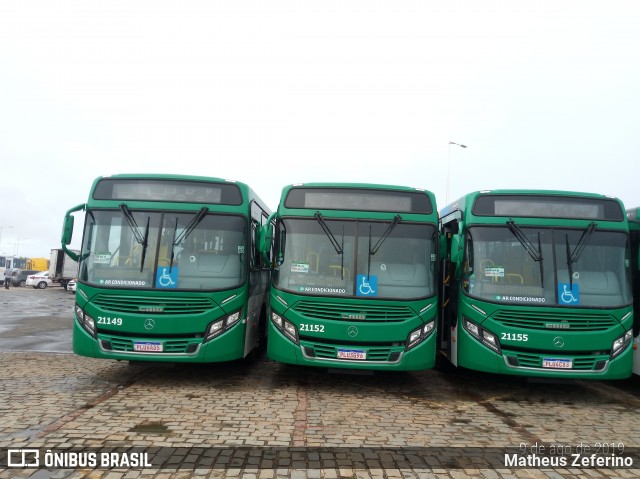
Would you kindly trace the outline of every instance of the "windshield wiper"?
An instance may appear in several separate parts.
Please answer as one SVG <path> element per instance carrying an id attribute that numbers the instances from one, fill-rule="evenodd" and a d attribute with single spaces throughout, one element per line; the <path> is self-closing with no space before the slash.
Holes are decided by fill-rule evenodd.
<path id="1" fill-rule="evenodd" d="M 320 225 L 326 235 L 329 239 L 337 254 L 341 255 L 341 281 L 344 280 L 344 253 L 343 249 L 344 245 L 344 225 L 343 227 L 342 240 L 342 244 L 339 244 L 337 240 L 330 230 L 323 217 L 319 211 L 317 211 L 314 216 Z"/>
<path id="2" fill-rule="evenodd" d="M 179 236 L 176 238 L 177 231 L 178 225 L 178 218 L 176 217 L 173 240 L 172 242 L 170 258 L 170 265 L 169 272 L 171 272 L 174 258 L 174 248 L 180 244 L 186 239 L 202 220 L 209 211 L 207 207 L 202 207 L 198 212 L 187 225 Z"/>
<path id="3" fill-rule="evenodd" d="M 147 217 L 147 222 L 144 234 L 144 236 L 140 231 L 131 211 L 125 203 L 119 205 L 124 215 L 127 220 L 136 240 L 142 247 L 141 263 L 140 268 L 140 272 L 142 272 L 144 265 L 144 261 L 146 256 L 146 252 L 148 244 L 148 238 L 150 222 L 150 216 Z"/>
<path id="4" fill-rule="evenodd" d="M 508 228 L 511 232 L 521 244 L 525 250 L 534 261 L 539 263 L 541 282 L 541 287 L 544 288 L 544 279 L 543 258 L 542 253 L 540 232 L 538 232 L 538 248 L 537 250 L 522 230 L 512 219 L 506 222 Z"/>
<path id="5" fill-rule="evenodd" d="M 396 215 L 393 219 L 392 223 L 390 224 L 374 246 L 371 246 L 372 238 L 372 228 L 370 225 L 369 238 L 368 262 L 367 279 L 368 281 L 370 276 L 370 271 L 371 257 L 377 253 L 379 249 L 387 238 L 392 232 L 401 220 L 401 215 Z"/>
<path id="6" fill-rule="evenodd" d="M 578 261 L 589 239 L 595 230 L 596 228 L 596 223 L 592 222 L 585 231 L 584 230 L 573 251 L 571 253 L 568 235 L 569 234 L 565 235 L 566 244 L 566 248 L 567 262 L 570 285 L 570 289 L 572 289 L 573 269 L 572 267 L 574 263 Z"/>

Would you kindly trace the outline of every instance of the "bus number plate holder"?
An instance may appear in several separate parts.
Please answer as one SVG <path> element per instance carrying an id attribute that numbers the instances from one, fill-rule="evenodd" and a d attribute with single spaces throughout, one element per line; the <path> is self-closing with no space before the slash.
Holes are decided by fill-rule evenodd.
<path id="1" fill-rule="evenodd" d="M 134 351 L 139 352 L 163 352 L 163 344 L 160 342 L 134 342 Z"/>
<path id="2" fill-rule="evenodd" d="M 337 349 L 337 359 L 360 360 L 366 360 L 366 350 L 342 349 Z"/>
<path id="3" fill-rule="evenodd" d="M 543 358 L 542 364 L 543 368 L 562 369 L 572 369 L 572 360 L 568 359 L 548 358 Z"/>

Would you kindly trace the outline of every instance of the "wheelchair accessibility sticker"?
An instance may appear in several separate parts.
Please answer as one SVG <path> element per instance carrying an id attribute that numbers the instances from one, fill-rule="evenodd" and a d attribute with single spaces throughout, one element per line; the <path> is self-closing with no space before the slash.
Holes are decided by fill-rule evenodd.
<path id="1" fill-rule="evenodd" d="M 159 267 L 156 276 L 156 288 L 170 289 L 171 288 L 177 288 L 178 276 L 178 267 L 171 268 L 171 270 L 167 267 Z"/>
<path id="2" fill-rule="evenodd" d="M 566 305 L 576 305 L 580 304 L 580 300 L 579 285 L 574 282 L 572 289 L 569 283 L 558 283 L 558 298 L 559 304 Z"/>
<path id="3" fill-rule="evenodd" d="M 366 275 L 357 275 L 356 296 L 377 296 L 377 276 L 373 275 L 368 276 Z"/>

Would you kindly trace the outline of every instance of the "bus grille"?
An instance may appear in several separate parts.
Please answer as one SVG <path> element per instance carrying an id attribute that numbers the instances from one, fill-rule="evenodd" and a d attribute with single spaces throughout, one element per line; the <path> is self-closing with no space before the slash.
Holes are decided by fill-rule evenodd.
<path id="1" fill-rule="evenodd" d="M 176 354 L 180 353 L 182 354 L 186 353 L 190 343 L 188 340 L 167 340 L 163 342 L 163 354 Z M 134 341 L 127 339 L 110 337 L 109 341 L 111 345 L 111 350 L 118 352 L 134 352 Z"/>
<path id="2" fill-rule="evenodd" d="M 581 356 L 572 358 L 572 370 L 598 370 L 603 361 L 607 360 L 609 356 Z M 505 355 L 516 357 L 519 367 L 534 368 L 538 368 L 548 370 L 554 370 L 549 368 L 543 368 L 542 365 L 543 356 L 536 354 L 530 354 L 519 352 L 516 353 L 510 352 Z M 545 356 L 553 357 L 557 356 L 557 353 L 553 353 Z"/>
<path id="3" fill-rule="evenodd" d="M 97 295 L 93 301 L 95 305 L 105 310 L 124 313 L 135 313 L 146 314 L 153 313 L 154 315 L 169 314 L 200 314 L 213 309 L 214 306 L 210 300 L 206 298 L 177 298 L 169 297 L 106 295 Z"/>
<path id="4" fill-rule="evenodd" d="M 325 320 L 359 322 L 402 322 L 416 317 L 416 315 L 410 308 L 402 306 L 369 305 L 365 306 L 349 305 L 338 303 L 330 303 L 310 301 L 299 301 L 292 309 L 296 312 L 308 318 Z"/>
<path id="5" fill-rule="evenodd" d="M 328 345 L 314 344 L 313 347 L 314 357 L 325 359 L 337 359 L 337 352 L 338 348 L 333 346 Z M 367 351 L 367 361 L 390 361 L 390 355 L 394 352 L 388 348 L 369 348 Z"/>
<path id="6" fill-rule="evenodd" d="M 564 313 L 550 312 L 524 312 L 503 310 L 495 314 L 492 318 L 506 326 L 523 329 L 551 331 L 549 330 L 594 331 L 603 331 L 619 324 L 613 316 L 606 314 L 586 314 L 579 312 L 568 312 Z"/>

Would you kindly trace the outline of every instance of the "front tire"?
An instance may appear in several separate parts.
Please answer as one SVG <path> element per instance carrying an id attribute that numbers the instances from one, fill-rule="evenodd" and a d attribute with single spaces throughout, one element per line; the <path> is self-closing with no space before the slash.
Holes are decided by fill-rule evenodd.
<path id="1" fill-rule="evenodd" d="M 45 289 L 47 287 L 47 283 L 43 281 L 39 283 L 38 282 L 37 288 L 40 289 Z"/>
<path id="2" fill-rule="evenodd" d="M 26 285 L 26 280 L 22 280 L 19 282 L 19 286 L 21 287 L 25 287 Z"/>

